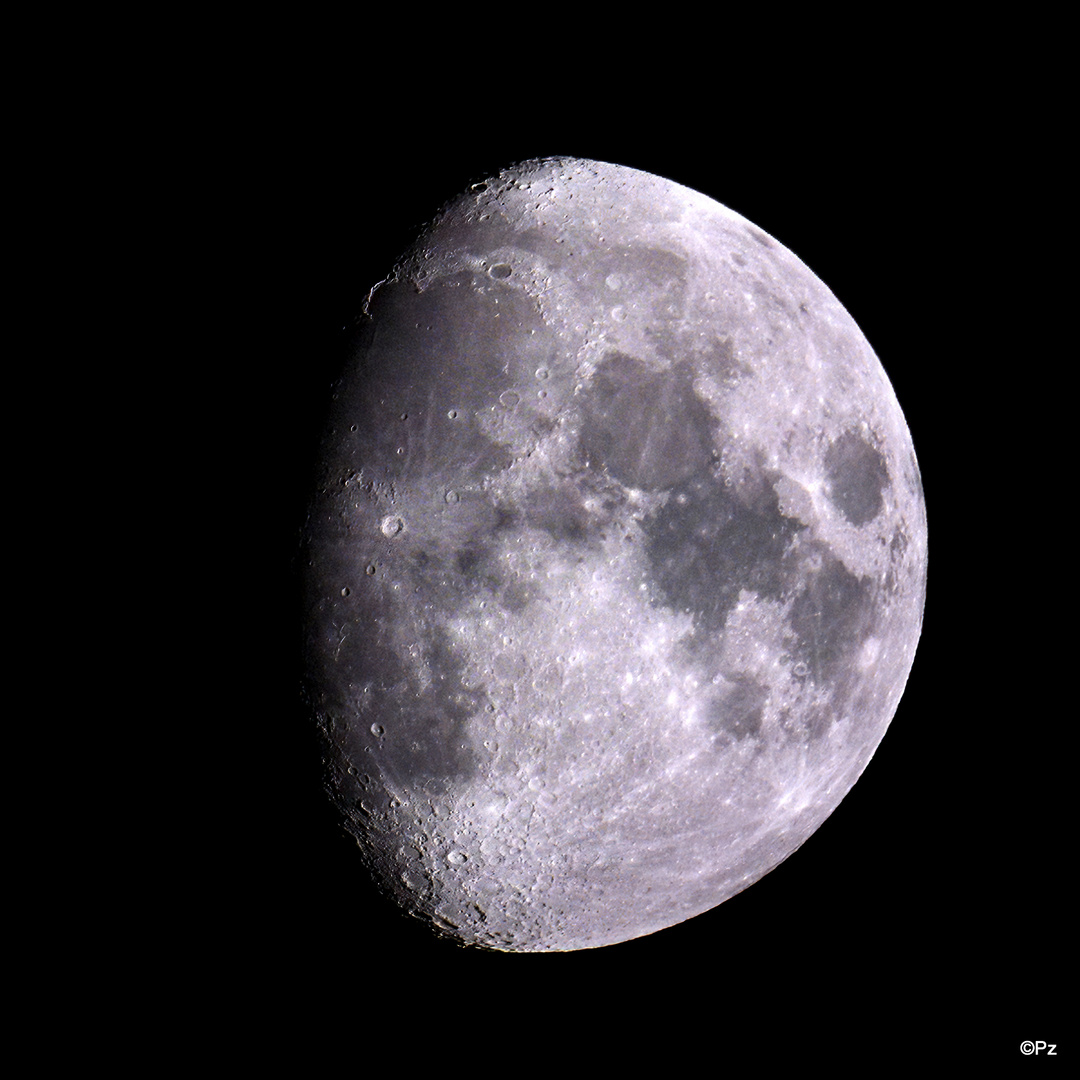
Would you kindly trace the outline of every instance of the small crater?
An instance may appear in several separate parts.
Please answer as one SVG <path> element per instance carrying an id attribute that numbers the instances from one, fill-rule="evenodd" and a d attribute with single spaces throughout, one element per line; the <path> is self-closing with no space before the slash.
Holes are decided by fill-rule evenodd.
<path id="1" fill-rule="evenodd" d="M 382 737 L 386 731 L 381 724 L 375 723 L 370 726 L 371 733 L 377 737 Z"/>
<path id="2" fill-rule="evenodd" d="M 402 532 L 404 528 L 404 522 L 401 517 L 394 515 L 388 515 L 382 521 L 380 528 L 383 535 L 388 538 L 393 538 Z"/>
<path id="3" fill-rule="evenodd" d="M 447 861 L 454 866 L 459 866 L 463 864 L 467 861 L 468 857 L 466 853 L 458 850 L 450 852 L 447 857 Z"/>
<path id="4" fill-rule="evenodd" d="M 460 496 L 454 489 L 449 489 L 445 492 L 444 499 L 447 504 L 457 504 L 460 500 Z"/>
<path id="5" fill-rule="evenodd" d="M 493 265 L 489 270 L 490 277 L 500 280 L 504 280 L 512 275 L 512 269 L 510 265 L 503 263 Z"/>

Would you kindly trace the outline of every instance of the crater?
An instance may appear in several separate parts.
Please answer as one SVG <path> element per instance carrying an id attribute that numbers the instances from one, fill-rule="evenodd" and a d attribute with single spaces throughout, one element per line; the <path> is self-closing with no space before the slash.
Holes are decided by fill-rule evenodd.
<path id="1" fill-rule="evenodd" d="M 687 289 L 687 269 L 685 260 L 673 252 L 661 248 L 635 247 L 606 248 L 593 253 L 581 261 L 575 272 L 575 284 L 583 300 L 590 306 L 598 301 L 604 305 L 615 295 L 634 298 L 647 325 L 653 328 L 672 324 L 683 318 Z"/>
<path id="2" fill-rule="evenodd" d="M 389 643 L 359 634 L 347 641 L 348 656 L 342 658 L 354 686 L 364 687 L 355 706 L 358 714 L 348 729 L 344 751 L 349 760 L 371 762 L 396 783 L 423 785 L 447 779 L 459 782 L 473 777 L 478 766 L 465 738 L 465 723 L 482 708 L 487 696 L 484 688 L 464 684 L 465 666 L 445 630 L 436 625 L 425 637 L 419 650 L 430 678 L 421 680 L 415 662 L 404 659 Z"/>

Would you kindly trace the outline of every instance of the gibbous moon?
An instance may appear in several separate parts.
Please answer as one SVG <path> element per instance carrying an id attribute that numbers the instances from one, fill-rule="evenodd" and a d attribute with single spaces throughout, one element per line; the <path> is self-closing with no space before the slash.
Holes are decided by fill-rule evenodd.
<path id="1" fill-rule="evenodd" d="M 905 420 L 882 366 L 849 314 L 798 257 L 735 212 L 681 185 L 632 169 L 582 159 L 529 160 L 470 188 L 448 206 L 359 307 L 348 364 L 337 386 L 305 535 L 308 695 L 325 737 L 330 789 L 379 886 L 409 911 L 460 942 L 509 951 L 580 950 L 643 936 L 709 910 L 756 881 L 800 846 L 837 806 L 867 765 L 897 708 L 919 640 L 925 589 L 926 521 L 918 468 Z"/>

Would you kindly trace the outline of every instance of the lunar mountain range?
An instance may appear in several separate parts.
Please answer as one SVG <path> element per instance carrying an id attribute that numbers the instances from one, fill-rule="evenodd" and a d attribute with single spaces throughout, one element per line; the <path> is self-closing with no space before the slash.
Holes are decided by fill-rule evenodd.
<path id="1" fill-rule="evenodd" d="M 914 658 L 925 596 L 926 524 L 918 467 L 904 417 L 878 358 L 837 299 L 794 254 L 736 213 L 681 185 L 618 165 L 549 158 L 514 165 L 451 201 L 361 306 L 334 399 L 304 538 L 307 698 L 325 736 L 329 788 L 380 889 L 456 941 L 509 951 L 595 948 L 647 934 L 702 913 L 750 885 L 797 849 L 837 806 L 867 765 L 895 712 Z"/>

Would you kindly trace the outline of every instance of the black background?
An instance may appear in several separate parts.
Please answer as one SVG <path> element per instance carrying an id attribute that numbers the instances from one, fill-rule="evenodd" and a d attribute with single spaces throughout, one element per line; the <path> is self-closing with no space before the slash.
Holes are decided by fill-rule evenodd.
<path id="1" fill-rule="evenodd" d="M 283 70 L 237 105 L 206 146 L 207 159 L 228 162 L 215 196 L 221 228 L 216 302 L 227 316 L 237 394 L 251 393 L 234 434 L 237 476 L 227 495 L 239 540 L 226 574 L 236 581 L 235 654 L 216 683 L 228 706 L 205 737 L 228 745 L 222 798 L 210 816 L 197 911 L 210 957 L 205 981 L 318 1047 L 326 1026 L 428 1055 L 514 1056 L 584 1037 L 594 1046 L 706 1046 L 718 1063 L 735 1048 L 764 1064 L 784 1050 L 821 1063 L 859 1056 L 1006 1060 L 1024 1038 L 1066 1042 L 1055 981 L 1066 961 L 1064 864 L 1071 853 L 1063 774 L 1065 712 L 1056 702 L 1050 563 L 1057 556 L 1062 514 L 1039 489 L 1037 390 L 1022 372 L 1038 363 L 1024 291 L 1046 297 L 1026 244 L 1048 228 L 1046 209 L 1018 195 L 1013 182 L 1053 166 L 1038 137 L 1012 114 L 1011 97 L 988 82 L 970 95 L 943 81 L 935 94 L 863 82 L 834 92 L 799 78 L 780 102 L 707 86 L 690 95 L 669 83 L 633 88 L 605 73 L 585 95 L 544 96 L 522 79 L 506 78 L 496 106 L 491 72 L 445 80 L 311 75 L 300 77 Z M 738 211 L 798 254 L 850 310 L 884 364 L 908 420 L 922 469 L 929 517 L 929 585 L 922 642 L 897 717 L 862 779 L 805 847 L 747 891 L 699 918 L 636 941 L 580 953 L 537 956 L 487 953 L 442 941 L 377 898 L 321 789 L 317 741 L 298 701 L 299 637 L 294 558 L 318 432 L 338 362 L 337 333 L 423 222 L 465 185 L 523 157 L 577 155 L 645 169 L 706 193 Z"/>

